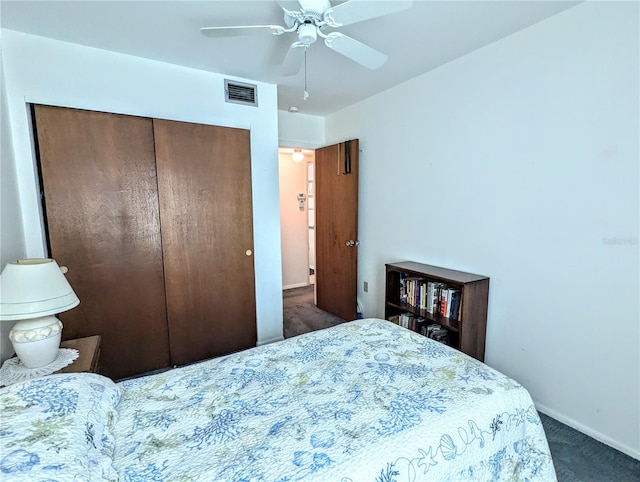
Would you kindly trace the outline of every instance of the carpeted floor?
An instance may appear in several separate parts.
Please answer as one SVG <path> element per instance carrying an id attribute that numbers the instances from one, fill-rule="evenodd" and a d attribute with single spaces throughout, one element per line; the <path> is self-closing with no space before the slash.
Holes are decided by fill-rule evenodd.
<path id="1" fill-rule="evenodd" d="M 640 461 L 635 459 L 559 422 L 552 418 L 540 413 L 541 418 L 549 444 L 557 476 L 558 482 L 640 482 Z"/>
<path id="2" fill-rule="evenodd" d="M 640 482 L 640 461 L 632 458 L 552 418 L 540 413 L 541 418 L 553 457 L 558 482 Z M 283 291 L 284 307 L 284 334 L 285 338 L 328 327 L 345 321 L 318 308 L 313 303 L 313 286 L 287 290 Z"/>
<path id="3" fill-rule="evenodd" d="M 283 325 L 284 337 L 288 338 L 312 331 L 314 331 L 336 325 L 346 321 L 316 307 L 314 303 L 314 285 L 310 286 L 285 290 L 283 292 L 284 308 L 284 316 Z"/>

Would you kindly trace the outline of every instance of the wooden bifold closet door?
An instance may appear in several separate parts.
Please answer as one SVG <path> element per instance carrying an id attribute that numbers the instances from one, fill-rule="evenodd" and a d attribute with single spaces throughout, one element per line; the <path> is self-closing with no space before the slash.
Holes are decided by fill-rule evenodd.
<path id="1" fill-rule="evenodd" d="M 256 345 L 249 132 L 242 130 L 48 106 L 34 106 L 35 121 L 50 255 L 69 269 L 67 277 L 81 301 L 79 306 L 59 316 L 64 324 L 63 339 L 102 334 L 100 372 L 117 379 L 176 364 L 184 364 Z"/>
<path id="2" fill-rule="evenodd" d="M 68 266 L 67 278 L 81 301 L 77 307 L 59 316 L 64 325 L 63 338 L 68 339 L 98 334 L 102 336 L 100 370 L 112 378 L 120 378 L 165 366 L 170 364 L 160 228 L 152 119 L 45 106 L 35 106 L 35 117 L 51 256 L 61 265 Z"/>
<path id="3" fill-rule="evenodd" d="M 167 301 L 171 362 L 178 365 L 255 346 L 256 341 L 255 288 L 253 261 L 253 237 L 249 131 L 231 128 L 154 119 L 154 126 Z"/>

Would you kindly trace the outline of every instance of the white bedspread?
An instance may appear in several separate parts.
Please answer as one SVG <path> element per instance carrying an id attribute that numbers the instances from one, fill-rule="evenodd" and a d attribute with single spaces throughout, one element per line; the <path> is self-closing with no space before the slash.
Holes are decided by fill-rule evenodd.
<path id="1" fill-rule="evenodd" d="M 395 482 L 451 480 L 557 480 L 542 425 L 527 390 L 514 381 L 466 355 L 386 321 L 369 319 L 351 322 L 329 329 L 175 370 L 119 383 L 122 393 L 115 430 L 114 465 L 123 481 L 250 481 Z"/>

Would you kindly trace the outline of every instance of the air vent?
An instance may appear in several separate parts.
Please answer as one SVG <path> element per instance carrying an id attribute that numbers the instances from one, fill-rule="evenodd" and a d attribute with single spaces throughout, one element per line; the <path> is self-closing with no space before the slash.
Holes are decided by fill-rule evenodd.
<path id="1" fill-rule="evenodd" d="M 225 98 L 226 102 L 233 103 L 256 106 L 258 105 L 257 96 L 257 86 L 252 84 L 248 84 L 225 79 Z"/>

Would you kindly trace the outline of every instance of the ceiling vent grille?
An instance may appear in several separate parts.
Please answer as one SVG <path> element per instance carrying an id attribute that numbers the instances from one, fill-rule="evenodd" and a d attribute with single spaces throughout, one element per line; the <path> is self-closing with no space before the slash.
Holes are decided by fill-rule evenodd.
<path id="1" fill-rule="evenodd" d="M 257 94 L 257 86 L 252 84 L 248 84 L 225 79 L 225 100 L 229 103 L 235 103 L 256 106 L 258 105 Z"/>

